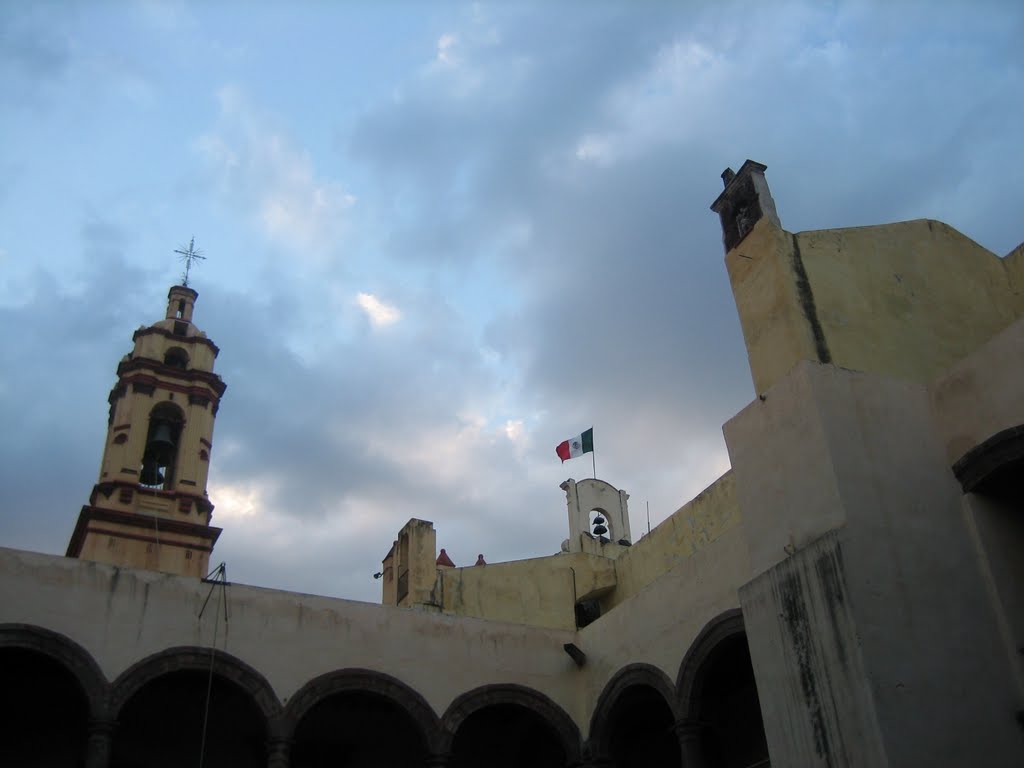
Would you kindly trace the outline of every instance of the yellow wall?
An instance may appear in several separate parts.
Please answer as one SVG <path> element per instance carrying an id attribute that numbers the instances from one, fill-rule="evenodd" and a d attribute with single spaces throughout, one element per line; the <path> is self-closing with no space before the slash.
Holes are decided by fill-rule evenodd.
<path id="1" fill-rule="evenodd" d="M 602 599 L 602 613 L 606 612 L 639 592 L 684 560 L 690 557 L 729 530 L 737 526 L 740 520 L 732 471 L 729 470 L 700 494 L 682 507 L 620 556 L 615 562 L 617 586 Z"/>
<path id="2" fill-rule="evenodd" d="M 559 629 L 575 629 L 575 603 L 587 599 L 599 599 L 603 614 L 633 596 L 737 524 L 739 520 L 731 470 L 630 548 L 609 544 L 601 550 L 608 556 L 590 553 L 563 553 L 547 557 L 461 568 L 436 568 L 436 585 L 429 599 L 415 602 L 439 609 L 445 613 Z"/>
<path id="3" fill-rule="evenodd" d="M 1024 243 L 1021 243 L 1003 259 L 1016 304 L 1017 316 L 1024 316 Z"/>
<path id="4" fill-rule="evenodd" d="M 461 568 L 438 568 L 438 577 L 432 600 L 445 613 L 559 629 L 575 629 L 575 602 L 615 586 L 615 564 L 611 559 L 582 553 L 563 554 L 553 556 Z"/>
<path id="5" fill-rule="evenodd" d="M 834 364 L 851 369 L 876 372 L 924 384 L 1013 322 L 1019 311 L 1002 259 L 945 224 L 927 219 L 878 226 L 808 232 L 795 235 L 810 283 L 817 312 Z"/>
<path id="6" fill-rule="evenodd" d="M 188 537 L 172 533 L 161 534 L 158 528 L 145 532 L 145 536 L 141 539 L 139 527 L 105 522 L 100 525 L 102 532 L 95 532 L 85 537 L 80 555 L 81 559 L 96 561 L 124 567 L 164 572 L 201 578 L 207 575 L 210 553 L 201 548 L 202 542 L 190 541 Z"/>
<path id="7" fill-rule="evenodd" d="M 743 330 L 756 391 L 761 394 L 787 374 L 799 360 L 810 360 L 925 383 L 1011 324 L 1024 310 L 1024 254 L 1019 247 L 1004 260 L 942 222 L 920 220 L 868 227 L 812 231 L 792 235 L 763 218 L 746 238 L 725 257 Z"/>
<path id="8" fill-rule="evenodd" d="M 755 390 L 760 394 L 788 372 L 799 359 L 816 359 L 813 335 L 801 309 L 797 291 L 797 279 L 794 269 L 792 235 L 771 223 L 767 218 L 762 218 L 740 244 L 726 255 L 726 262 L 747 350 Z"/>

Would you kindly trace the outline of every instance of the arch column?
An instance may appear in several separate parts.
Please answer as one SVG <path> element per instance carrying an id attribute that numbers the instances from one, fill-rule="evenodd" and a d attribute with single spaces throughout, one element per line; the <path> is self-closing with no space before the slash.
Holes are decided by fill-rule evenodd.
<path id="1" fill-rule="evenodd" d="M 270 738 L 267 747 L 267 764 L 268 768 L 289 768 L 290 764 L 290 756 L 291 742 L 289 739 L 281 737 Z"/>
<path id="2" fill-rule="evenodd" d="M 109 768 L 111 762 L 113 741 L 113 734 L 116 727 L 116 721 L 104 719 L 92 719 L 88 725 L 88 734 L 86 747 L 85 768 Z"/>
<path id="3" fill-rule="evenodd" d="M 702 728 L 701 724 L 694 719 L 685 718 L 675 723 L 674 728 L 679 743 L 683 768 L 703 768 L 703 758 L 700 748 L 700 739 Z"/>

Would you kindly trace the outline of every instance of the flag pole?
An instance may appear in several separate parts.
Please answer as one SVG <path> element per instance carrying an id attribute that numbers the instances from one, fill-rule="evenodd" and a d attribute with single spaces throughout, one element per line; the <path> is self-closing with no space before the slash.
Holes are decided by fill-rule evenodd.
<path id="1" fill-rule="evenodd" d="M 596 478 L 596 451 L 592 450 L 591 452 L 592 454 L 593 474 L 595 480 Z"/>

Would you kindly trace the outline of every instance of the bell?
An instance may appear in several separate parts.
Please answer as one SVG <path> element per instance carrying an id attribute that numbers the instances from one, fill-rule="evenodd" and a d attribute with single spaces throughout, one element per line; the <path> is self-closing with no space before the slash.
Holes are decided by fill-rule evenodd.
<path id="1" fill-rule="evenodd" d="M 601 536 L 607 533 L 608 529 L 603 525 L 597 524 L 599 525 L 595 525 L 593 531 L 595 535 Z"/>
<path id="2" fill-rule="evenodd" d="M 152 436 L 147 444 L 145 452 L 146 458 L 151 458 L 155 464 L 162 465 L 168 465 L 173 457 L 174 447 L 175 447 L 169 425 L 164 422 L 160 422 L 156 426 L 152 433 Z"/>
<path id="3" fill-rule="evenodd" d="M 140 475 L 140 484 L 148 486 L 158 486 L 163 484 L 164 476 L 159 472 L 159 467 L 155 461 L 151 460 L 147 460 L 143 465 Z"/>
<path id="4" fill-rule="evenodd" d="M 600 515 L 596 515 L 598 516 L 595 516 L 592 522 L 595 525 L 602 525 L 605 523 L 605 519 Z"/>

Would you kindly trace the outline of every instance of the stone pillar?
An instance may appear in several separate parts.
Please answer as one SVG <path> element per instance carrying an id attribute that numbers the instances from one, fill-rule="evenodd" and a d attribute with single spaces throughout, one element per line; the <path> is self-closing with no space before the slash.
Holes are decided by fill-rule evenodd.
<path id="1" fill-rule="evenodd" d="M 675 724 L 674 728 L 679 742 L 681 759 L 683 768 L 704 768 L 704 760 L 701 750 L 700 738 L 703 726 L 695 720 L 689 719 L 682 719 Z"/>
<path id="2" fill-rule="evenodd" d="M 273 738 L 268 742 L 267 751 L 267 762 L 268 768 L 289 768 L 290 762 L 290 741 L 283 738 Z"/>
<path id="3" fill-rule="evenodd" d="M 109 768 L 111 763 L 113 734 L 116 724 L 113 720 L 90 720 L 88 729 L 85 764 L 86 768 Z"/>
<path id="4" fill-rule="evenodd" d="M 614 764 L 613 759 L 597 755 L 590 744 L 585 744 L 583 750 L 582 756 L 578 762 L 567 764 L 567 768 L 614 768 Z"/>

